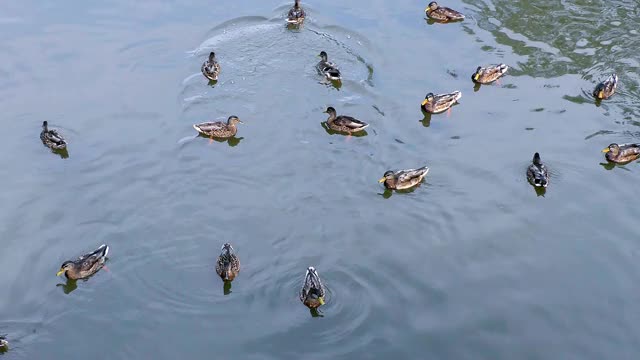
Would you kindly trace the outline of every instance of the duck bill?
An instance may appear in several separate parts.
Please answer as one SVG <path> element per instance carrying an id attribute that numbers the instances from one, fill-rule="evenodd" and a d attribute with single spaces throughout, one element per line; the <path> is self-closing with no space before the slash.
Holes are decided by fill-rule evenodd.
<path id="1" fill-rule="evenodd" d="M 600 151 L 604 152 L 602 153 L 608 153 L 610 151 L 609 148 L 606 148 Z"/>
<path id="2" fill-rule="evenodd" d="M 65 271 L 64 269 L 60 269 L 56 274 L 56 276 L 61 276 Z"/>
<path id="3" fill-rule="evenodd" d="M 325 303 L 324 299 L 323 297 L 319 297 L 318 300 L 320 304 L 320 305 L 324 305 Z"/>
<path id="4" fill-rule="evenodd" d="M 423 106 L 425 106 L 429 101 L 426 99 L 420 104 Z"/>
<path id="5" fill-rule="evenodd" d="M 381 183 L 385 182 L 386 178 L 384 177 L 380 179 L 379 178 L 378 182 Z"/>

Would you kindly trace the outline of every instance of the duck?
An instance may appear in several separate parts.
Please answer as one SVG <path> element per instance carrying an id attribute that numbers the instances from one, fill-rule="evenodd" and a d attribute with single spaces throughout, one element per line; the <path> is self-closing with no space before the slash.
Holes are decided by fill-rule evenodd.
<path id="1" fill-rule="evenodd" d="M 433 93 L 429 93 L 425 96 L 425 100 L 421 104 L 422 109 L 427 112 L 437 114 L 446 111 L 460 99 L 462 95 L 460 91 L 455 91 L 450 93 L 434 95 Z"/>
<path id="2" fill-rule="evenodd" d="M 81 256 L 75 260 L 64 261 L 56 275 L 59 276 L 63 274 L 69 279 L 74 280 L 85 279 L 93 275 L 103 268 L 109 249 L 107 245 L 103 244 L 99 248 L 92 252 Z"/>
<path id="3" fill-rule="evenodd" d="M 304 9 L 300 6 L 299 1 L 300 0 L 295 0 L 294 6 L 289 10 L 287 18 L 287 22 L 291 24 L 297 24 L 299 25 L 303 23 L 305 19 L 305 13 Z"/>
<path id="4" fill-rule="evenodd" d="M 429 167 L 425 166 L 417 169 L 410 169 L 395 171 L 389 170 L 385 172 L 382 178 L 377 181 L 380 183 L 384 183 L 384 185 L 387 189 L 396 190 L 400 190 L 412 188 L 420 183 L 429 171 Z"/>
<path id="5" fill-rule="evenodd" d="M 54 150 L 62 150 L 66 149 L 67 145 L 66 141 L 60 133 L 56 130 L 48 128 L 48 121 L 43 121 L 42 127 L 42 131 L 40 137 L 44 145 Z"/>
<path id="6" fill-rule="evenodd" d="M 472 76 L 472 80 L 476 83 L 483 84 L 488 84 L 496 80 L 504 75 L 507 71 L 509 67 L 505 64 L 498 64 L 496 65 L 489 65 L 485 67 L 478 66 L 475 72 Z"/>
<path id="7" fill-rule="evenodd" d="M 546 188 L 549 182 L 549 175 L 546 167 L 541 161 L 540 155 L 536 152 L 533 157 L 532 163 L 527 169 L 527 179 L 533 186 L 538 187 L 542 187 Z"/>
<path id="8" fill-rule="evenodd" d="M 425 10 L 427 17 L 437 21 L 442 22 L 457 21 L 462 20 L 466 17 L 462 13 L 446 7 L 440 7 L 436 1 L 432 1 Z"/>
<path id="9" fill-rule="evenodd" d="M 614 163 L 627 163 L 635 160 L 640 157 L 640 144 L 620 144 L 612 143 L 606 148 L 602 150 L 607 160 Z"/>
<path id="10" fill-rule="evenodd" d="M 226 123 L 220 121 L 216 122 L 206 122 L 193 125 L 193 128 L 201 134 L 214 138 L 218 138 L 222 139 L 234 137 L 237 132 L 237 123 L 244 124 L 237 116 L 233 115 L 228 118 Z"/>
<path id="11" fill-rule="evenodd" d="M 234 252 L 233 248 L 230 243 L 225 243 L 222 247 L 222 251 L 217 260 L 215 268 L 217 274 L 221 277 L 223 281 L 233 281 L 238 274 L 240 270 L 240 261 L 238 257 Z"/>
<path id="12" fill-rule="evenodd" d="M 9 343 L 7 339 L 7 334 L 3 334 L 5 335 L 0 335 L 0 350 L 9 348 L 8 347 Z"/>
<path id="13" fill-rule="evenodd" d="M 216 59 L 214 52 L 210 52 L 208 60 L 203 63 L 201 67 L 201 71 L 206 78 L 212 81 L 217 81 L 221 70 L 221 66 Z"/>
<path id="14" fill-rule="evenodd" d="M 317 272 L 314 267 L 308 267 L 305 275 L 304 282 L 303 286 L 300 292 L 299 297 L 303 304 L 312 309 L 318 308 L 320 306 L 325 304 L 324 298 L 325 292 L 324 287 Z"/>
<path id="15" fill-rule="evenodd" d="M 328 61 L 328 56 L 325 51 L 321 51 L 319 55 L 321 59 L 319 63 L 316 66 L 318 72 L 325 76 L 328 80 L 335 81 L 341 81 L 341 74 L 335 63 Z"/>
<path id="16" fill-rule="evenodd" d="M 618 80 L 617 74 L 613 73 L 606 79 L 602 82 L 597 85 L 593 92 L 593 96 L 597 99 L 607 99 L 614 95 L 617 86 Z"/>
<path id="17" fill-rule="evenodd" d="M 369 124 L 349 116 L 342 115 L 338 116 L 336 115 L 336 111 L 333 107 L 329 107 L 323 112 L 329 114 L 329 117 L 326 122 L 327 126 L 332 130 L 337 132 L 346 133 L 350 134 L 362 131 L 367 128 Z"/>

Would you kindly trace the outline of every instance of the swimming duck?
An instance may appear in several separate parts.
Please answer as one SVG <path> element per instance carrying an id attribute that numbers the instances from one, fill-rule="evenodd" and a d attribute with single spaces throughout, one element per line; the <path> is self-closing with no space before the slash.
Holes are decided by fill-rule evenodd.
<path id="1" fill-rule="evenodd" d="M 295 0 L 294 6 L 290 9 L 288 14 L 287 21 L 288 23 L 293 24 L 301 24 L 304 22 L 305 18 L 305 12 L 303 8 L 299 5 L 299 0 Z"/>
<path id="2" fill-rule="evenodd" d="M 318 72 L 325 76 L 328 80 L 337 81 L 341 80 L 341 74 L 339 70 L 336 65 L 332 62 L 328 61 L 328 56 L 326 52 L 322 51 L 319 55 L 322 60 L 317 64 L 316 69 L 317 67 Z"/>
<path id="3" fill-rule="evenodd" d="M 640 144 L 617 144 L 613 143 L 606 148 L 601 151 L 605 153 L 606 159 L 611 162 L 618 163 L 625 163 L 633 161 L 640 157 Z"/>
<path id="4" fill-rule="evenodd" d="M 221 70 L 221 67 L 215 57 L 215 53 L 211 52 L 208 59 L 201 65 L 201 70 L 204 76 L 208 79 L 213 81 L 217 81 Z"/>
<path id="5" fill-rule="evenodd" d="M 7 338 L 7 334 L 3 334 L 5 335 L 0 335 L 0 349 L 4 349 L 8 348 L 9 343 L 8 342 Z"/>
<path id="6" fill-rule="evenodd" d="M 496 80 L 505 74 L 508 69 L 508 66 L 504 64 L 500 64 L 496 65 L 490 65 L 484 68 L 480 66 L 476 69 L 476 72 L 472 76 L 472 80 L 477 83 L 484 84 L 488 84 Z"/>
<path id="7" fill-rule="evenodd" d="M 309 267 L 306 272 L 303 287 L 300 292 L 299 298 L 307 307 L 312 308 L 316 308 L 325 304 L 324 297 L 324 287 L 317 272 L 314 267 Z"/>
<path id="8" fill-rule="evenodd" d="M 222 279 L 224 281 L 232 281 L 238 274 L 240 270 L 240 261 L 238 257 L 234 252 L 233 247 L 229 243 L 225 243 L 222 248 L 222 252 L 219 256 L 215 266 L 216 272 Z"/>
<path id="9" fill-rule="evenodd" d="M 441 22 L 445 22 L 463 20 L 465 16 L 459 12 L 446 7 L 442 7 L 438 5 L 436 1 L 431 1 L 425 11 L 427 16 L 432 19 Z"/>
<path id="10" fill-rule="evenodd" d="M 328 107 L 324 113 L 330 114 L 327 120 L 327 125 L 331 130 L 339 132 L 347 133 L 349 134 L 362 131 L 369 126 L 369 124 L 349 116 L 339 115 L 341 116 L 336 116 L 336 110 L 332 107 Z"/>
<path id="11" fill-rule="evenodd" d="M 460 99 L 462 95 L 460 91 L 455 91 L 451 93 L 434 95 L 433 93 L 429 93 L 425 96 L 425 100 L 421 104 L 423 110 L 429 113 L 440 113 L 446 111 Z"/>
<path id="12" fill-rule="evenodd" d="M 206 122 L 198 124 L 194 124 L 193 128 L 200 133 L 207 136 L 221 139 L 228 138 L 235 136 L 237 132 L 236 124 L 240 123 L 243 124 L 243 122 L 236 116 L 230 116 L 228 119 L 226 124 L 220 121 L 216 122 Z"/>
<path id="13" fill-rule="evenodd" d="M 547 187 L 549 180 L 549 175 L 547 169 L 544 164 L 542 164 L 539 153 L 535 152 L 532 163 L 527 169 L 527 178 L 529 182 L 533 185 L 537 187 Z"/>
<path id="14" fill-rule="evenodd" d="M 65 140 L 60 133 L 56 130 L 52 129 L 48 129 L 48 121 L 43 121 L 42 127 L 42 131 L 40 137 L 44 145 L 54 150 L 62 150 L 66 148 L 67 144 Z"/>
<path id="15" fill-rule="evenodd" d="M 607 79 L 597 85 L 593 92 L 593 96 L 598 99 L 607 99 L 612 96 L 615 92 L 617 86 L 618 78 L 615 73 L 610 75 Z"/>
<path id="16" fill-rule="evenodd" d="M 427 174 L 429 172 L 429 168 L 426 166 L 416 169 L 411 169 L 395 171 L 390 170 L 385 172 L 383 176 L 378 182 L 384 184 L 386 188 L 394 190 L 401 190 L 410 188 L 419 184 Z"/>
<path id="17" fill-rule="evenodd" d="M 64 273 L 67 278 L 74 280 L 87 278 L 100 270 L 104 265 L 109 250 L 108 246 L 103 244 L 96 250 L 90 253 L 84 255 L 75 260 L 65 261 L 56 275 L 59 276 Z"/>

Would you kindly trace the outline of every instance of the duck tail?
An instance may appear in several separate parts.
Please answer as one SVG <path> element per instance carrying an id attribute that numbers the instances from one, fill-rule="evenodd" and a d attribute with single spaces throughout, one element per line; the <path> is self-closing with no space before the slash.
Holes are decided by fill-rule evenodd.
<path id="1" fill-rule="evenodd" d="M 505 64 L 499 64 L 500 73 L 502 74 L 506 73 L 509 67 Z"/>
<path id="2" fill-rule="evenodd" d="M 457 101 L 461 98 L 462 94 L 460 91 L 455 91 L 451 94 L 454 96 L 455 101 Z"/>
<path id="3" fill-rule="evenodd" d="M 336 80 L 334 81 L 341 80 L 341 76 L 340 71 L 336 69 L 331 69 L 333 70 L 328 70 L 326 73 L 327 77 L 331 80 Z"/>
<path id="4" fill-rule="evenodd" d="M 109 251 L 109 246 L 105 245 L 107 244 L 102 244 L 97 250 L 97 252 L 101 252 L 101 256 L 104 257 L 106 257 Z"/>

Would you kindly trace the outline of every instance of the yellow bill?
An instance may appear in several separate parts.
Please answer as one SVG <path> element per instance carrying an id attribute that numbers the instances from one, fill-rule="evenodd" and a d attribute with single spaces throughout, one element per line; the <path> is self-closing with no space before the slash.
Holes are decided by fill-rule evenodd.
<path id="1" fill-rule="evenodd" d="M 600 91 L 598 94 L 598 96 L 601 100 L 604 96 L 604 95 L 603 91 Z"/>
<path id="2" fill-rule="evenodd" d="M 429 101 L 426 99 L 421 103 L 422 106 L 426 105 Z"/>
<path id="3" fill-rule="evenodd" d="M 610 151 L 609 148 L 606 148 L 601 151 L 604 153 L 608 153 Z"/>
<path id="4" fill-rule="evenodd" d="M 479 78 L 480 74 L 478 73 L 476 73 L 474 77 L 475 80 L 477 81 Z"/>
<path id="5" fill-rule="evenodd" d="M 324 305 L 325 303 L 324 298 L 322 297 L 320 297 L 318 298 L 320 305 Z"/>
<path id="6" fill-rule="evenodd" d="M 386 179 L 385 177 L 382 178 L 378 180 L 379 183 L 383 183 Z"/>
<path id="7" fill-rule="evenodd" d="M 64 269 L 60 269 L 57 273 L 56 276 L 58 276 L 62 275 L 65 271 Z"/>

